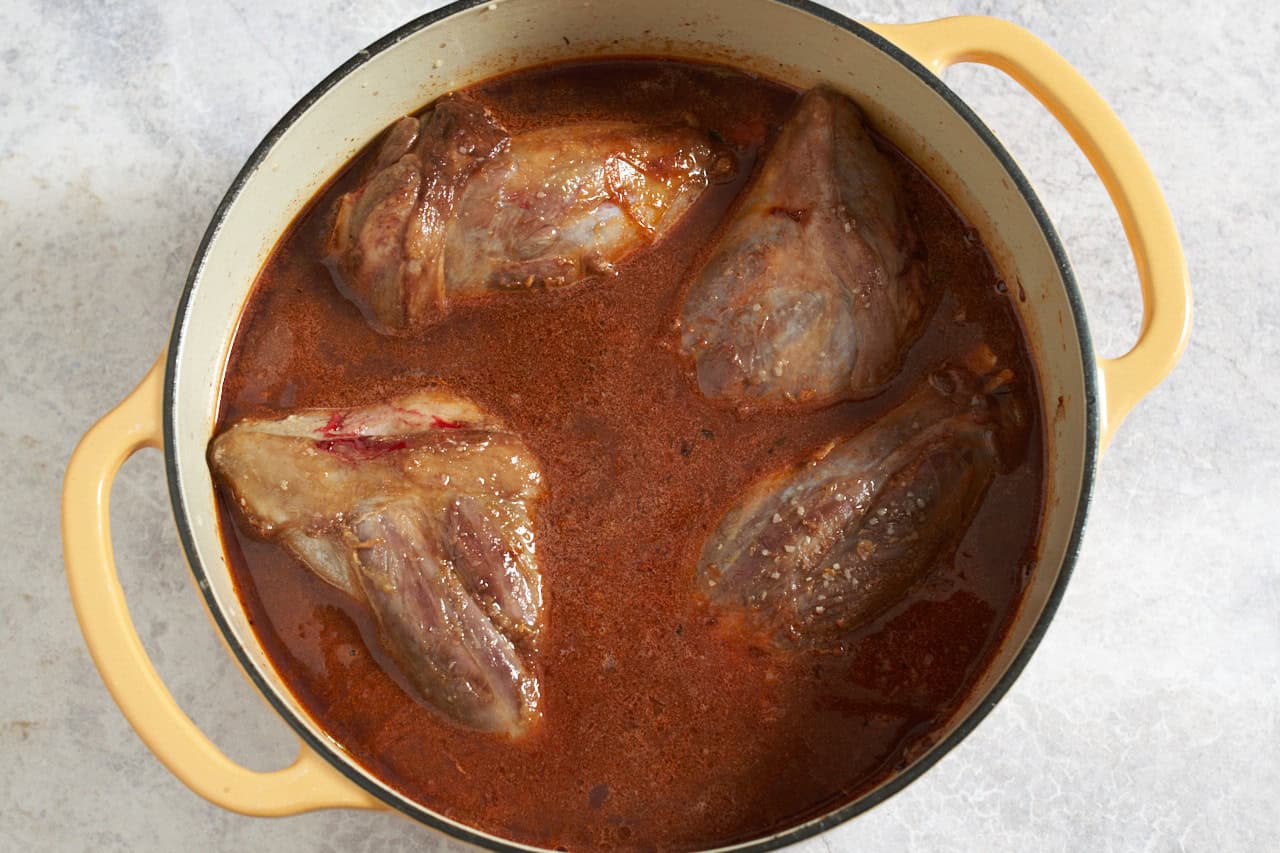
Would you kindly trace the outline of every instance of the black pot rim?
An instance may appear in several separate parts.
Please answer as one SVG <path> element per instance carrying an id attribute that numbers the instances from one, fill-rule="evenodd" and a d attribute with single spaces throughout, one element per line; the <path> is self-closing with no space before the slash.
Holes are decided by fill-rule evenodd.
<path id="1" fill-rule="evenodd" d="M 488 0 L 457 0 L 407 23 L 357 53 L 304 95 L 264 137 L 236 176 L 214 214 L 198 248 L 179 302 L 167 355 L 163 407 L 164 451 L 166 474 L 176 524 L 186 559 L 211 615 L 241 667 L 267 701 L 305 743 L 351 781 L 387 805 L 454 838 L 497 852 L 537 849 L 489 835 L 448 819 L 372 783 L 326 744 L 317 738 L 261 677 L 221 611 L 198 555 L 177 469 L 175 414 L 177 365 L 190 316 L 190 301 L 209 247 L 244 186 L 278 140 L 319 98 L 371 58 L 427 27 Z M 920 759 L 860 799 L 784 831 L 756 840 L 730 846 L 735 851 L 759 853 L 799 842 L 860 815 L 907 787 L 965 739 L 1004 697 L 1032 657 L 1057 610 L 1077 560 L 1092 493 L 1100 447 L 1100 397 L 1095 371 L 1087 364 L 1083 365 L 1086 411 L 1085 460 L 1076 515 L 1059 573 L 1041 614 L 1005 673 L 959 725 Z M 973 129 L 994 154 L 1030 208 L 1050 248 L 1064 282 L 1068 303 L 1085 357 L 1094 352 L 1080 292 L 1061 240 L 1033 189 L 1006 149 L 973 111 L 949 87 L 908 54 L 862 24 L 810 0 L 772 0 L 812 15 L 852 34 L 889 55 L 941 96 Z"/>

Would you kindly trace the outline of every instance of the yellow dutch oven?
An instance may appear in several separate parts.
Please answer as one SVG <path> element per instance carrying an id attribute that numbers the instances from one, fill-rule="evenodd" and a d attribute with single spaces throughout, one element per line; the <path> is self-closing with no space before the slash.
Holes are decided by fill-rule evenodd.
<path id="1" fill-rule="evenodd" d="M 1036 37 L 1014 25 L 990 18 L 962 17 L 909 25 L 865 26 L 804 0 L 511 0 L 465 0 L 413 21 L 356 55 L 301 100 L 259 145 L 230 188 L 207 230 L 181 298 L 169 348 L 133 392 L 86 433 L 67 468 L 63 501 L 63 542 L 71 594 L 87 644 L 110 692 L 144 743 L 189 788 L 219 806 L 249 815 L 283 815 L 335 807 L 396 810 L 458 838 L 496 849 L 525 849 L 439 814 L 406 798 L 353 761 L 292 696 L 259 644 L 236 595 L 220 541 L 213 486 L 205 459 L 226 360 L 241 311 L 262 263 L 299 210 L 349 158 L 394 120 L 450 90 L 504 72 L 553 60 L 614 54 L 666 55 L 727 63 L 806 87 L 825 81 L 855 96 L 881 131 L 932 176 L 978 230 L 1007 281 L 1019 283 L 1027 299 L 1014 301 L 1038 362 L 1046 427 L 1047 499 L 1036 567 L 1015 620 L 998 656 L 932 747 L 880 786 L 829 813 L 739 847 L 765 850 L 803 839 L 865 811 L 912 782 L 971 731 L 1009 688 L 1047 628 L 1076 558 L 1098 457 L 1122 419 L 1173 368 L 1186 342 L 1190 317 L 1190 287 L 1172 217 L 1147 164 L 1114 113 L 1075 70 Z M 180 709 L 155 671 L 131 622 L 110 549 L 108 502 L 112 480 L 126 457 L 145 446 L 163 447 L 172 504 L 184 552 L 213 620 L 247 675 L 302 740 L 295 763 L 265 774 L 241 767 L 222 754 Z M 1144 308 L 1141 332 L 1133 348 L 1121 358 L 1099 361 L 1092 350 L 1081 300 L 1064 251 L 1040 203 L 1007 152 L 965 104 L 935 75 L 961 61 L 1000 68 L 1037 97 L 1079 144 L 1111 195 L 1134 254 Z"/>

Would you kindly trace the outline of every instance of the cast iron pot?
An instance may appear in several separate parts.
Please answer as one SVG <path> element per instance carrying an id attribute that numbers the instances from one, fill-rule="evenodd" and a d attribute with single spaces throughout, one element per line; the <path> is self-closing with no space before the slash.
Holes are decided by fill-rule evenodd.
<path id="1" fill-rule="evenodd" d="M 220 540 L 214 491 L 206 460 L 223 372 L 237 322 L 260 267 L 296 214 L 344 163 L 397 117 L 417 110 L 444 92 L 505 72 L 558 59 L 608 55 L 658 55 L 723 62 L 806 87 L 823 81 L 849 93 L 862 105 L 877 128 L 931 175 L 979 231 L 1012 292 L 1037 360 L 1045 411 L 1048 495 L 1035 570 L 1008 637 L 971 695 L 930 747 L 899 773 L 846 806 L 738 847 L 763 851 L 803 839 L 865 811 L 911 783 L 970 732 L 1009 688 L 1037 645 L 1060 599 L 1076 556 L 1099 456 L 1120 420 L 1174 367 L 1189 330 L 1190 296 L 1185 265 L 1170 213 L 1142 156 L 1114 114 L 1072 67 L 1026 30 L 989 18 L 955 18 L 913 25 L 865 26 L 804 0 L 464 0 L 409 23 L 358 54 L 303 98 L 264 139 L 238 175 L 209 225 L 184 289 L 167 351 L 131 395 L 87 432 L 68 465 L 63 498 L 64 551 L 73 601 L 90 651 L 110 692 L 140 737 L 162 762 L 194 791 L 221 807 L 252 815 L 281 815 L 322 808 L 393 809 L 455 837 L 494 849 L 527 849 L 435 812 L 401 795 L 358 764 L 297 702 L 267 659 L 238 600 Z M 179 708 L 151 665 L 132 625 L 113 562 L 108 525 L 108 498 L 114 474 L 128 456 L 145 446 L 163 447 L 174 516 L 188 563 L 213 620 L 248 677 L 302 740 L 298 759 L 284 770 L 262 773 L 240 767 L 221 753 Z M 1144 305 L 1142 331 L 1132 351 L 1113 361 L 1094 357 L 1080 297 L 1059 239 L 1030 187 L 999 141 L 936 75 L 952 63 L 981 62 L 1005 71 L 1043 103 L 1079 143 L 1111 195 L 1134 253 Z"/>

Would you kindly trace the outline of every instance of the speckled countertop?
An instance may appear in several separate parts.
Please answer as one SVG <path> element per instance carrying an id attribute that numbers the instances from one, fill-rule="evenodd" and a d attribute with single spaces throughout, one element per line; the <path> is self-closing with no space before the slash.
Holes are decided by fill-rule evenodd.
<path id="1" fill-rule="evenodd" d="M 1280 213 L 1280 120 L 1275 97 L 1280 17 L 1262 0 L 1218 0 L 1192 13 L 1162 2 L 832 2 L 856 18 L 899 22 L 973 11 L 1011 18 L 1046 38 L 1093 82 L 1127 123 L 1162 183 L 1181 230 L 1198 302 L 1192 341 L 1180 368 L 1128 419 L 1102 464 L 1091 522 L 1075 577 L 1043 645 L 1008 696 L 970 738 L 908 790 L 853 822 L 802 846 L 807 850 L 1263 850 L 1280 844 L 1280 340 Z M 336 811 L 268 821 L 225 813 L 194 796 L 147 752 L 108 697 L 85 651 L 66 593 L 59 542 L 58 500 L 62 470 L 78 436 L 131 388 L 165 344 L 182 281 L 209 217 L 244 158 L 293 101 L 356 50 L 437 3 L 229 2 L 6 0 L 0 7 L 0 466 L 0 850 L 315 850 L 455 849 L 456 845 L 394 816 Z M 113 517 L 123 582 L 144 642 L 185 710 L 235 759 L 264 770 L 290 761 L 296 741 L 239 674 L 209 626 L 178 551 L 158 454 L 147 452 L 129 461 L 115 487 Z M 1134 337 L 1140 313 L 1134 272 L 1116 216 L 1082 156 L 1033 100 L 993 70 L 961 67 L 945 77 L 1006 142 L 1040 194 L 1073 258 L 1099 348 L 1115 355 Z"/>

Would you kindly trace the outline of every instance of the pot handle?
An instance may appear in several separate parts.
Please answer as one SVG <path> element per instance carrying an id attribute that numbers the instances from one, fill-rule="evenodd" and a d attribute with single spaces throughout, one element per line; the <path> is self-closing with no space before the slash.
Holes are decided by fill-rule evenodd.
<path id="1" fill-rule="evenodd" d="M 107 688 L 142 741 L 171 772 L 196 793 L 220 807 L 248 815 L 279 816 L 330 807 L 383 808 L 383 804 L 341 774 L 303 743 L 294 764 L 274 772 L 256 772 L 240 766 L 225 756 L 181 710 L 150 661 L 131 620 L 114 561 L 109 530 L 109 496 L 114 477 L 125 460 L 144 447 L 162 447 L 162 413 L 165 360 L 163 355 L 125 399 L 87 431 L 70 458 L 64 481 L 62 504 L 62 543 L 72 601 L 89 651 Z"/>
<path id="2" fill-rule="evenodd" d="M 1094 88 L 1067 61 L 1032 33 L 1008 21 L 982 16 L 964 16 L 906 25 L 867 25 L 871 29 L 899 47 L 939 75 L 952 64 L 976 61 L 1004 72 L 1040 101 L 1068 132 L 1094 168 L 1115 205 L 1133 253 L 1143 295 L 1143 320 L 1136 344 L 1119 358 L 1098 360 L 1105 402 L 1100 431 L 1104 449 L 1125 416 L 1169 374 L 1184 350 L 1190 329 L 1191 297 L 1187 268 L 1171 213 L 1147 162 L 1120 120 Z"/>

